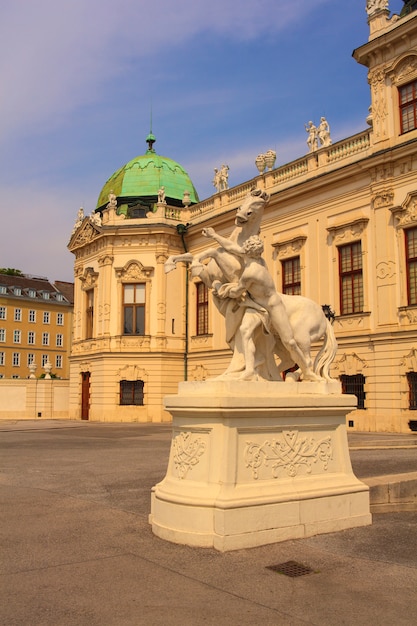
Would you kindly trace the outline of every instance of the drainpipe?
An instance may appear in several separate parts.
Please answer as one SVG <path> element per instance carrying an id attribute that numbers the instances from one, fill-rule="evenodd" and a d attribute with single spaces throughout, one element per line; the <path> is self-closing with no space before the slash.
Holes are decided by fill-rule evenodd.
<path id="1" fill-rule="evenodd" d="M 184 380 L 187 381 L 188 379 L 188 343 L 189 309 L 189 281 L 188 264 L 186 261 L 185 266 L 185 338 L 184 361 Z M 186 253 L 188 252 L 185 240 L 185 235 L 187 232 L 189 224 L 178 224 L 176 228 L 178 233 L 181 237 L 182 242 L 184 251 Z"/>

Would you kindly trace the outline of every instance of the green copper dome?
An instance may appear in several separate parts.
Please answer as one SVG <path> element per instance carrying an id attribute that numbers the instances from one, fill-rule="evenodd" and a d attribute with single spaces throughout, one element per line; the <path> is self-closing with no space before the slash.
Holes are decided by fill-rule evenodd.
<path id="1" fill-rule="evenodd" d="M 168 205 L 183 207 L 182 201 L 185 191 L 189 191 L 191 204 L 199 203 L 199 198 L 192 182 L 186 171 L 176 162 L 169 158 L 158 155 L 153 148 L 155 137 L 151 134 L 146 138 L 149 148 L 144 155 L 134 158 L 114 173 L 107 181 L 101 191 L 98 200 L 96 210 L 104 208 L 109 202 L 108 196 L 111 192 L 117 196 L 117 203 L 120 208 L 125 207 L 125 212 L 128 207 L 140 204 L 150 207 L 158 201 L 158 190 L 164 187 L 166 201 Z"/>

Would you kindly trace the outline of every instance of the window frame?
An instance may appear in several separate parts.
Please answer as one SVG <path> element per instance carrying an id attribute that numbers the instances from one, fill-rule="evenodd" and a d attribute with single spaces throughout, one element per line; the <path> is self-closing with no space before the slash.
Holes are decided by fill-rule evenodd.
<path id="1" fill-rule="evenodd" d="M 209 290 L 203 281 L 196 284 L 196 336 L 203 336 L 209 334 Z"/>
<path id="2" fill-rule="evenodd" d="M 342 387 L 342 393 L 347 394 L 356 395 L 358 402 L 357 409 L 366 410 L 365 402 L 366 398 L 366 393 L 365 388 L 366 378 L 362 373 L 350 375 L 346 374 L 340 375 L 340 379 Z"/>
<path id="3" fill-rule="evenodd" d="M 129 336 L 146 336 L 146 282 L 138 282 L 134 283 L 122 283 L 122 334 Z M 132 291 L 133 297 L 133 301 L 131 302 L 126 298 L 128 292 Z M 128 332 L 129 327 L 131 327 L 131 332 Z M 143 303 L 141 300 L 143 296 Z"/>
<path id="4" fill-rule="evenodd" d="M 351 315 L 364 312 L 364 292 L 363 269 L 363 258 L 362 243 L 360 239 L 337 247 L 338 251 L 339 271 L 339 289 L 340 315 Z M 343 269 L 343 251 L 350 248 L 350 269 L 346 270 Z M 349 294 L 349 300 L 347 300 L 345 286 L 350 284 Z M 355 259 L 360 259 L 360 267 L 355 267 Z M 354 248 L 359 247 L 359 254 L 354 254 Z M 358 285 L 356 281 L 358 277 L 360 280 Z M 347 305 L 351 302 L 351 306 Z"/>
<path id="5" fill-rule="evenodd" d="M 301 260 L 299 255 L 292 257 L 281 259 L 282 285 L 282 293 L 289 295 L 301 295 Z M 292 281 L 287 281 L 287 277 L 291 273 Z M 291 271 L 289 272 L 287 271 L 288 267 Z M 298 267 L 294 267 L 294 265 L 298 265 Z"/>
<path id="6" fill-rule="evenodd" d="M 131 381 L 129 380 L 121 380 L 119 387 L 119 404 L 122 406 L 144 406 L 144 381 L 140 380 Z"/>
<path id="7" fill-rule="evenodd" d="M 400 120 L 400 134 L 402 135 L 417 129 L 417 79 L 402 85 L 398 86 L 398 101 Z M 410 109 L 413 119 L 413 123 L 412 127 L 408 127 L 408 117 L 406 120 L 406 110 Z M 403 102 L 403 97 L 405 97 L 405 91 L 411 89 L 411 99 L 407 99 Z M 406 124 L 407 120 L 407 128 L 405 128 Z"/>

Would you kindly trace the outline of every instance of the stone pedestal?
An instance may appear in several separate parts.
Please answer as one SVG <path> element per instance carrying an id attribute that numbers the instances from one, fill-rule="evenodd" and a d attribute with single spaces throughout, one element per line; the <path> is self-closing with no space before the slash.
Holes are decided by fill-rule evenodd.
<path id="1" fill-rule="evenodd" d="M 173 435 L 167 473 L 163 481 L 153 488 L 150 521 L 154 534 L 166 540 L 191 546 L 210 547 L 223 551 L 250 547 L 370 524 L 369 488 L 355 477 L 352 471 L 347 443 L 346 416 L 356 405 L 356 397 L 341 394 L 339 383 L 207 381 L 180 383 L 178 395 L 166 397 L 165 404 L 173 419 Z"/>

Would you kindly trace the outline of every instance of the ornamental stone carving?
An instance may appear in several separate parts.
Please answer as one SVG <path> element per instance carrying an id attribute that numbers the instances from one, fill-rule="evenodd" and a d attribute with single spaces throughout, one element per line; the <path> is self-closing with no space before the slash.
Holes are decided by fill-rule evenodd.
<path id="1" fill-rule="evenodd" d="M 298 234 L 300 235 L 296 235 L 290 239 L 283 241 L 273 241 L 272 246 L 276 249 L 277 258 L 281 259 L 287 257 L 292 256 L 299 253 L 303 247 L 307 239 L 307 236 L 303 234 Z"/>
<path id="2" fill-rule="evenodd" d="M 417 193 L 413 192 L 412 194 L 408 194 L 407 197 L 402 206 L 397 206 L 390 209 L 396 221 L 397 228 L 403 228 L 411 225 L 415 225 L 417 221 Z"/>
<path id="3" fill-rule="evenodd" d="M 417 55 L 411 55 L 413 56 L 408 56 L 400 61 L 396 66 L 393 71 L 391 79 L 394 85 L 398 86 L 402 84 L 407 83 L 411 81 L 417 77 Z"/>
<path id="4" fill-rule="evenodd" d="M 394 188 L 387 188 L 379 191 L 374 194 L 373 195 L 371 200 L 373 208 L 375 209 L 392 206 L 394 198 Z"/>
<path id="5" fill-rule="evenodd" d="M 206 449 L 206 445 L 202 438 L 197 436 L 190 432 L 182 432 L 175 436 L 172 441 L 173 460 L 179 479 L 185 479 L 189 471 L 199 463 L 201 457 L 204 453 Z"/>
<path id="6" fill-rule="evenodd" d="M 251 469 L 253 478 L 257 480 L 260 476 L 261 469 L 268 468 L 266 478 L 295 477 L 300 474 L 310 474 L 315 463 L 323 472 L 328 469 L 329 462 L 332 458 L 332 443 L 330 435 L 318 440 L 311 436 L 302 435 L 296 430 L 282 431 L 280 437 L 265 441 L 261 443 L 247 441 L 244 456 L 246 467 Z"/>
<path id="7" fill-rule="evenodd" d="M 408 354 L 404 356 L 400 362 L 400 366 L 404 368 L 406 372 L 407 371 L 417 371 L 417 350 L 416 348 L 412 348 Z"/>
<path id="8" fill-rule="evenodd" d="M 154 269 L 152 266 L 144 267 L 140 261 L 132 260 L 127 262 L 124 267 L 115 268 L 116 276 L 121 279 L 125 282 L 132 282 L 140 280 L 148 279 L 153 275 Z"/>
<path id="9" fill-rule="evenodd" d="M 337 370 L 339 374 L 354 375 L 362 373 L 367 366 L 366 362 L 362 359 L 355 353 L 349 353 L 351 354 L 344 353 L 334 364 L 335 369 Z"/>
<path id="10" fill-rule="evenodd" d="M 396 273 L 396 265 L 394 261 L 382 261 L 377 264 L 376 269 L 376 273 L 377 279 L 381 282 L 383 282 L 394 277 Z"/>
<path id="11" fill-rule="evenodd" d="M 87 290 L 92 289 L 96 287 L 99 274 L 91 267 L 87 267 L 84 271 L 83 275 L 79 277 L 82 284 L 82 290 Z"/>
<path id="12" fill-rule="evenodd" d="M 189 380 L 194 381 L 203 381 L 207 379 L 209 375 L 209 373 L 207 369 L 202 365 L 198 365 L 189 372 Z"/>
<path id="13" fill-rule="evenodd" d="M 116 371 L 116 375 L 117 379 L 122 380 L 142 380 L 146 381 L 148 377 L 147 373 L 144 369 L 139 367 L 136 365 L 127 365 L 121 368 Z"/>
<path id="14" fill-rule="evenodd" d="M 374 13 L 385 10 L 388 10 L 389 4 L 389 0 L 367 0 L 366 9 L 368 16 L 372 16 Z"/>
<path id="15" fill-rule="evenodd" d="M 364 231 L 370 219 L 366 217 L 360 217 L 346 224 L 330 226 L 327 229 L 331 238 L 333 239 L 334 243 L 347 243 L 359 239 Z"/>

